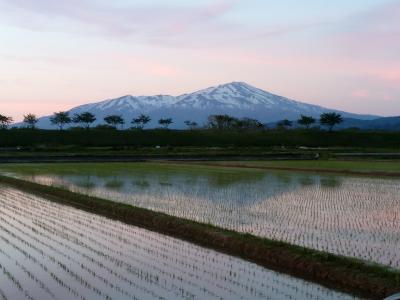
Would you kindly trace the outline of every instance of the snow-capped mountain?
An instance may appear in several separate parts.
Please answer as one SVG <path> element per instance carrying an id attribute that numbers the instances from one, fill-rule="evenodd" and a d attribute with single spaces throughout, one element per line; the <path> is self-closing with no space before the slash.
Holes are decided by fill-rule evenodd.
<path id="1" fill-rule="evenodd" d="M 96 115 L 97 119 L 96 124 L 103 123 L 104 116 L 116 114 L 120 115 L 125 119 L 126 127 L 130 127 L 131 120 L 142 113 L 149 115 L 152 120 L 148 127 L 158 127 L 157 121 L 161 118 L 173 118 L 173 128 L 183 128 L 185 120 L 194 121 L 201 125 L 205 123 L 210 114 L 228 114 L 237 117 L 245 117 L 254 118 L 266 123 L 287 119 L 295 120 L 302 114 L 317 117 L 322 113 L 332 111 L 341 113 L 343 117 L 365 120 L 374 119 L 378 116 L 353 114 L 293 100 L 267 92 L 242 82 L 233 82 L 178 96 L 163 95 L 149 96 L 125 96 L 96 103 L 87 104 L 73 108 L 69 111 L 71 115 L 88 111 Z M 52 128 L 48 117 L 41 117 L 37 127 L 44 128 Z"/>

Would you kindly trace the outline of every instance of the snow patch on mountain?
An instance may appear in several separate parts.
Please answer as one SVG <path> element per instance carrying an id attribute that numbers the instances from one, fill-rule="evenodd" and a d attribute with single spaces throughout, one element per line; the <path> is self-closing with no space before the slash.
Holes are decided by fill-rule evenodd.
<path id="1" fill-rule="evenodd" d="M 134 96 L 128 95 L 95 103 L 87 104 L 76 107 L 69 111 L 71 115 L 88 111 L 96 115 L 97 119 L 96 124 L 101 124 L 105 116 L 114 114 L 121 115 L 125 120 L 128 128 L 132 119 L 143 113 L 150 115 L 152 121 L 148 127 L 156 127 L 158 118 L 173 118 L 173 128 L 184 128 L 184 120 L 191 120 L 203 125 L 206 121 L 209 114 L 228 114 L 237 117 L 248 117 L 257 119 L 264 123 L 273 122 L 284 119 L 296 120 L 301 114 L 317 117 L 323 112 L 340 112 L 344 117 L 368 120 L 377 118 L 377 116 L 354 114 L 297 101 L 273 94 L 243 82 L 233 82 L 208 88 L 191 93 L 178 96 L 165 95 L 145 96 Z M 48 117 L 42 117 L 37 125 L 42 128 L 52 128 Z"/>

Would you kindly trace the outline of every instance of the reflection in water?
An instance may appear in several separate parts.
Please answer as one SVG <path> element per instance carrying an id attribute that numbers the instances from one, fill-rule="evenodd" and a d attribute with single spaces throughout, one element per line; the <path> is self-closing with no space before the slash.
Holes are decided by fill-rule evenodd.
<path id="1" fill-rule="evenodd" d="M 16 190 L 0 186 L 0 271 L 2 275 L 0 282 L 0 294 L 5 299 L 130 299 L 298 299 L 354 299 L 353 297 L 298 279 L 271 271 L 245 261 L 172 238 L 54 203 L 42 199 Z"/>
<path id="2" fill-rule="evenodd" d="M 320 181 L 321 186 L 329 188 L 336 188 L 340 186 L 341 185 L 341 181 L 337 178 L 339 177 L 329 176 L 331 177 L 325 176 L 327 177 L 322 177 Z"/>
<path id="3" fill-rule="evenodd" d="M 92 180 L 92 176 L 90 175 L 85 175 L 80 178 L 80 180 L 76 181 L 74 181 L 74 185 L 75 184 L 78 186 L 89 190 L 95 188 L 96 186 L 96 182 Z"/>
<path id="4" fill-rule="evenodd" d="M 106 188 L 116 190 L 122 190 L 122 189 L 124 186 L 124 181 L 117 179 L 113 179 L 105 181 L 104 186 Z"/>
<path id="5" fill-rule="evenodd" d="M 132 180 L 132 185 L 135 187 L 146 188 L 150 186 L 150 183 L 148 181 L 144 180 L 134 180 L 133 182 Z"/>
<path id="6" fill-rule="evenodd" d="M 400 206 L 400 181 L 396 179 L 379 179 L 332 175 L 319 175 L 308 173 L 276 172 L 265 172 L 264 171 L 192 167 L 192 170 L 153 165 L 136 169 L 133 163 L 128 167 L 121 167 L 119 171 L 114 168 L 107 176 L 95 172 L 78 175 L 65 172 L 61 175 L 32 174 L 30 179 L 42 183 L 66 187 L 71 190 L 138 206 L 193 220 L 212 224 L 226 228 L 283 241 L 332 253 L 355 257 L 400 268 L 400 217 L 398 213 Z M 85 188 L 78 184 L 85 179 L 96 184 L 95 188 Z M 110 181 L 119 183 L 109 187 Z"/>

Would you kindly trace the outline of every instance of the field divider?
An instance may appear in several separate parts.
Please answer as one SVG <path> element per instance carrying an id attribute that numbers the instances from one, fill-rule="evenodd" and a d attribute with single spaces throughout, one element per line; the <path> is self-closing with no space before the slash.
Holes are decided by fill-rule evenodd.
<path id="1" fill-rule="evenodd" d="M 57 187 L 49 186 L 0 175 L 0 183 L 16 188 L 20 190 L 38 195 L 51 201 L 70 206 L 128 224 L 140 227 L 187 241 L 203 247 L 209 248 L 253 262 L 270 269 L 320 284 L 324 286 L 370 299 L 380 299 L 400 291 L 400 271 L 376 264 L 370 264 L 362 260 L 336 255 L 289 244 L 221 228 L 206 224 L 171 216 L 167 214 L 99 198 L 76 193 Z"/>
<path id="2" fill-rule="evenodd" d="M 271 166 L 253 165 L 249 165 L 245 163 L 235 163 L 234 161 L 230 161 L 227 163 L 217 163 L 210 161 L 205 161 L 201 162 L 197 161 L 191 161 L 165 160 L 155 161 L 155 162 L 160 163 L 169 164 L 190 165 L 211 167 L 230 168 L 255 169 L 262 170 L 285 171 L 303 172 L 314 173 L 322 173 L 344 175 L 351 175 L 373 177 L 392 177 L 396 178 L 400 177 L 400 172 L 392 171 L 377 171 L 359 170 L 338 169 L 316 168 L 289 167 L 279 166 Z"/>

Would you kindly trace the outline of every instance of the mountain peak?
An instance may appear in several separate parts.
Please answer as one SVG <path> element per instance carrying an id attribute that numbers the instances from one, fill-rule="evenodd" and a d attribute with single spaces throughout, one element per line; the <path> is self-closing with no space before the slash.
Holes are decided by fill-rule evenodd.
<path id="1" fill-rule="evenodd" d="M 210 87 L 199 91 L 199 92 L 203 91 L 212 90 L 218 90 L 225 89 L 233 91 L 237 91 L 243 89 L 251 89 L 253 90 L 258 89 L 250 85 L 245 82 L 233 81 L 234 82 L 230 82 L 222 84 L 215 86 Z"/>
<path id="2" fill-rule="evenodd" d="M 228 108 L 243 109 L 254 109 L 259 105 L 269 107 L 274 106 L 272 105 L 278 106 L 284 102 L 288 102 L 288 99 L 263 91 L 244 82 L 231 82 L 197 91 L 191 94 L 186 94 L 178 97 L 180 100 L 179 104 L 184 106 L 207 107 L 217 106 L 221 107 L 224 106 Z"/>
<path id="3" fill-rule="evenodd" d="M 143 113 L 149 115 L 152 120 L 148 127 L 157 127 L 159 118 L 171 117 L 174 121 L 173 128 L 184 128 L 184 120 L 190 120 L 202 124 L 206 121 L 208 116 L 214 114 L 228 114 L 238 118 L 245 117 L 255 118 L 264 123 L 272 122 L 284 119 L 296 120 L 301 114 L 317 117 L 322 113 L 330 111 L 340 112 L 345 118 L 372 119 L 376 116 L 358 115 L 325 108 L 318 106 L 300 102 L 276 95 L 250 85 L 245 82 L 235 81 L 211 87 L 188 94 L 177 96 L 164 95 L 144 96 L 136 96 L 128 95 L 95 103 L 84 105 L 70 109 L 71 115 L 88 111 L 96 115 L 97 120 L 96 124 L 102 124 L 104 116 L 115 114 L 123 116 L 128 125 L 134 117 Z M 40 118 L 38 126 L 42 128 L 51 128 L 49 117 Z"/>

